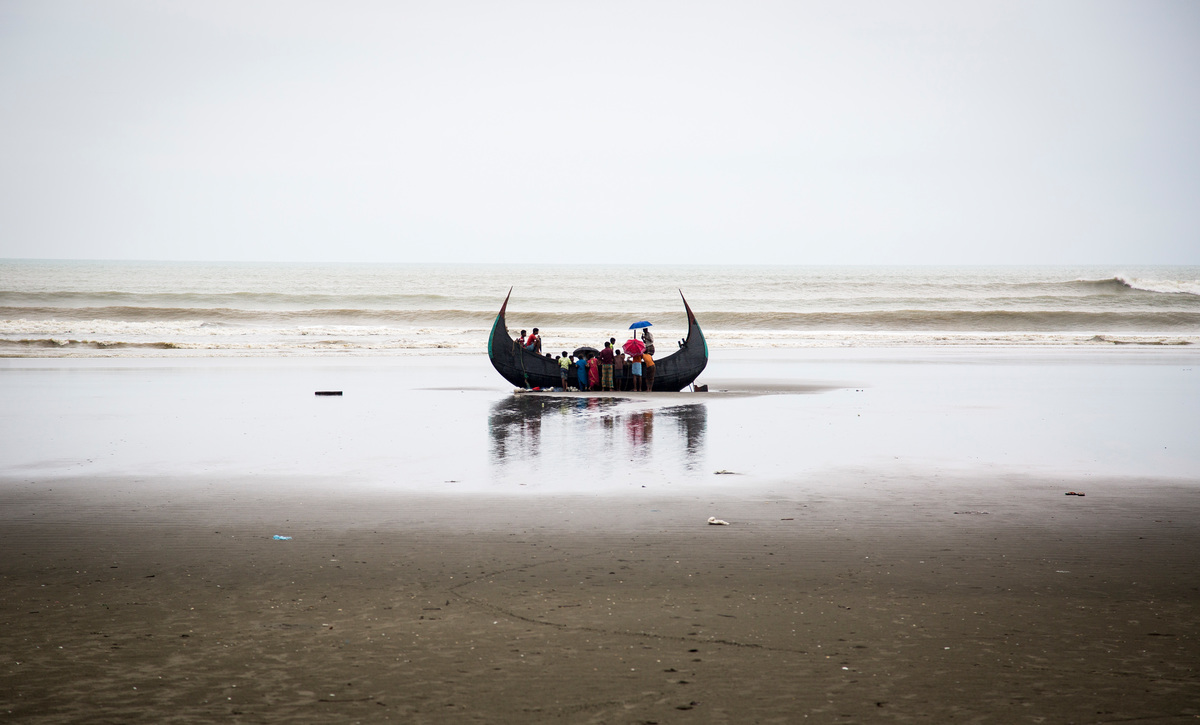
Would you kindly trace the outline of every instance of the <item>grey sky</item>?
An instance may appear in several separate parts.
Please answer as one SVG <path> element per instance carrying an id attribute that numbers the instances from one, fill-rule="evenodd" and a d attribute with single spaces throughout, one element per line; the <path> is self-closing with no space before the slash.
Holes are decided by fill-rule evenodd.
<path id="1" fill-rule="evenodd" d="M 894 2 L 284 2 L 0 0 L 0 257 L 374 261 L 976 264 L 980 263 L 1200 263 L 1200 2 L 1182 1 Z"/>

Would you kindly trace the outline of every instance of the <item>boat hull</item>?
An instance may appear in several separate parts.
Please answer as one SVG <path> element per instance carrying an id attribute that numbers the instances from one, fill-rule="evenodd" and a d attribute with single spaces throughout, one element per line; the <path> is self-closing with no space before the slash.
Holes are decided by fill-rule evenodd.
<path id="1" fill-rule="evenodd" d="M 496 318 L 489 338 L 488 353 L 493 366 L 507 381 L 519 388 L 552 388 L 561 386 L 560 369 L 557 360 L 525 350 L 508 333 L 505 318 L 508 296 L 505 300 Z M 652 391 L 678 392 L 693 382 L 706 367 L 708 356 L 707 344 L 702 331 L 691 309 L 683 298 L 688 320 L 688 334 L 679 349 L 669 355 L 656 359 L 656 372 Z"/>

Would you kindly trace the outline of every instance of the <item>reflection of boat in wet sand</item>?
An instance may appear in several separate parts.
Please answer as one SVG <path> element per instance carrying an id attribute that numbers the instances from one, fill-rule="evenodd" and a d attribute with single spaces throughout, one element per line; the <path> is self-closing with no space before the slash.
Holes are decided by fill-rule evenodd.
<path id="1" fill-rule="evenodd" d="M 489 358 L 497 371 L 514 386 L 525 388 L 554 388 L 561 384 L 559 363 L 555 360 L 523 349 L 508 333 L 505 318 L 506 309 L 511 293 L 511 288 L 494 323 L 488 345 Z M 654 391 L 679 391 L 694 381 L 706 367 L 708 356 L 707 344 L 696 318 L 681 293 L 688 320 L 688 333 L 680 348 L 671 354 L 656 360 Z"/>
<path id="2" fill-rule="evenodd" d="M 514 395 L 504 397 L 492 406 L 488 420 L 492 462 L 522 464 L 542 459 L 547 470 L 564 469 L 587 471 L 596 468 L 611 469 L 616 461 L 633 461 L 647 455 L 652 445 L 658 445 L 658 461 L 669 460 L 673 454 L 688 471 L 700 464 L 703 456 L 708 419 L 707 406 L 702 403 L 673 404 L 676 399 L 664 406 L 646 407 L 645 402 L 598 395 L 584 397 Z"/>

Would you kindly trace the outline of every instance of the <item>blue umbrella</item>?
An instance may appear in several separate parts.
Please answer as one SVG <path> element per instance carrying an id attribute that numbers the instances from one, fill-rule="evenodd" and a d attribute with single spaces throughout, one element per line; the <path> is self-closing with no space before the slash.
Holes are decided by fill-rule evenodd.
<path id="1" fill-rule="evenodd" d="M 639 329 L 648 327 L 653 325 L 651 322 L 645 321 L 640 321 L 634 323 L 630 325 L 629 329 Z"/>

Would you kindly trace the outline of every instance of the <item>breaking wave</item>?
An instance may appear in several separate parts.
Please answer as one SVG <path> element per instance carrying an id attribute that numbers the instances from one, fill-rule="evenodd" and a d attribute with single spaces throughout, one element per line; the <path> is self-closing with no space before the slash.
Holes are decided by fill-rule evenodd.
<path id="1" fill-rule="evenodd" d="M 37 307 L 0 307 L 0 318 L 6 319 L 87 321 L 106 320 L 126 322 L 193 321 L 208 324 L 328 324 L 334 322 L 354 324 L 439 324 L 454 325 L 491 323 L 496 313 L 451 309 L 391 310 L 381 309 L 343 308 L 294 310 L 265 310 L 230 308 L 163 307 L 123 306 L 99 307 L 73 307 L 41 306 Z"/>
<path id="2" fill-rule="evenodd" d="M 872 330 L 1052 331 L 1109 330 L 1200 331 L 1200 306 L 1195 311 L 1183 310 L 1090 311 L 1068 310 L 924 310 L 920 309 L 804 312 L 769 310 L 745 311 L 696 311 L 704 329 L 745 330 Z M 115 307 L 94 308 L 0 307 L 0 333 L 22 329 L 33 323 L 189 323 L 190 327 L 221 326 L 232 327 L 250 325 L 278 328 L 326 325 L 412 327 L 489 328 L 497 313 L 452 309 L 397 310 L 336 309 L 285 311 L 230 309 Z M 510 328 L 582 328 L 619 331 L 628 327 L 630 315 L 624 312 L 584 313 L 538 310 L 507 313 L 506 320 Z M 683 310 L 648 312 L 662 327 L 684 329 L 686 324 Z"/>
<path id="3" fill-rule="evenodd" d="M 0 262 L 0 354 L 16 355 L 159 354 L 178 354 L 182 350 L 284 355 L 330 350 L 364 351 L 481 350 L 507 290 L 518 281 L 505 318 L 511 334 L 538 326 L 546 340 L 590 344 L 625 332 L 633 320 L 652 320 L 663 342 L 682 336 L 688 324 L 678 290 L 683 290 L 711 344 L 718 346 L 802 346 L 810 344 L 957 344 L 969 340 L 991 344 L 1150 344 L 1200 341 L 1200 267 L 1054 268 L 909 268 L 501 267 L 325 267 L 94 263 Z"/>
<path id="4" fill-rule="evenodd" d="M 1124 276 L 1117 276 L 1111 280 L 1132 290 L 1166 294 L 1183 294 L 1200 296 L 1200 280 L 1149 280 Z"/>
<path id="5" fill-rule="evenodd" d="M 825 330 L 843 329 L 848 330 L 943 331 L 1077 331 L 1093 329 L 1124 330 L 1163 330 L 1200 331 L 1200 312 L 1173 311 L 1155 312 L 1019 311 L 998 310 L 969 311 L 894 310 L 858 312 L 800 312 L 712 313 L 705 316 L 704 323 L 711 327 L 737 329 Z"/>
<path id="6" fill-rule="evenodd" d="M 1120 274 L 1112 277 L 1096 279 L 1077 279 L 1066 281 L 998 282 L 978 284 L 975 288 L 1001 293 L 1005 290 L 1011 290 L 1017 293 L 1015 297 L 1019 299 L 1023 296 L 1021 292 L 1033 291 L 1053 297 L 1068 299 L 1090 296 L 1121 295 L 1131 293 L 1144 293 L 1168 295 L 1189 295 L 1200 296 L 1200 280 L 1177 280 L 1149 279 Z"/>
<path id="7" fill-rule="evenodd" d="M 185 349 L 190 346 L 179 343 L 165 342 L 94 341 L 86 340 L 43 338 L 41 339 L 0 340 L 0 349 L 85 349 L 106 350 L 135 349 L 158 350 Z"/>
<path id="8" fill-rule="evenodd" d="M 198 308 L 202 309 L 225 308 L 270 310 L 275 309 L 351 307 L 369 309 L 406 308 L 446 304 L 462 297 L 431 293 L 337 293 L 228 292 L 220 293 L 176 292 L 78 291 L 71 290 L 31 291 L 0 290 L 0 305 L 63 307 L 101 307 Z"/>

